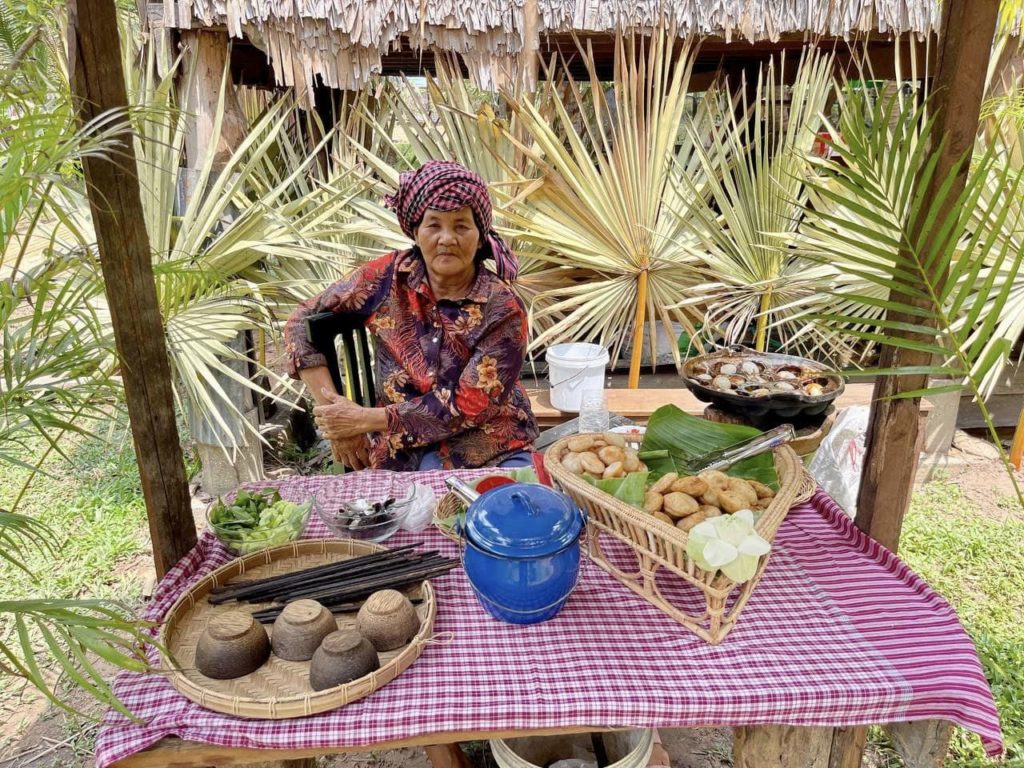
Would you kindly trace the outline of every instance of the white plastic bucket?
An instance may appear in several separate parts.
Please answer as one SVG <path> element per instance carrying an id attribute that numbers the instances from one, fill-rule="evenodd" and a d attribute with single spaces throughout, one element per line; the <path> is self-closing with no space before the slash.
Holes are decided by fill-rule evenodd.
<path id="1" fill-rule="evenodd" d="M 539 768 L 562 760 L 569 761 L 576 759 L 591 763 L 594 759 L 591 750 L 591 737 L 587 734 L 567 734 L 561 736 L 539 737 L 527 737 L 503 740 L 494 738 L 489 742 L 494 760 L 500 768 Z M 608 768 L 644 768 L 647 764 L 653 748 L 653 731 L 649 729 L 634 729 L 600 734 L 609 758 Z"/>
<path id="2" fill-rule="evenodd" d="M 609 354 L 606 349 L 596 344 L 584 343 L 569 343 L 552 346 L 548 349 L 545 356 L 549 369 L 550 398 L 552 406 L 561 411 L 570 412 L 579 412 L 583 392 L 587 389 L 603 389 L 605 368 L 609 360 Z"/>

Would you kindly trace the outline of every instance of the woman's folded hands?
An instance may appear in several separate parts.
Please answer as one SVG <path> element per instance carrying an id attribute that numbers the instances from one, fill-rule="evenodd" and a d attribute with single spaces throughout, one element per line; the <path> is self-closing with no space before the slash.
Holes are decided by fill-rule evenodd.
<path id="1" fill-rule="evenodd" d="M 330 441 L 335 459 L 354 469 L 362 469 L 369 466 L 369 450 L 368 433 L 385 430 L 387 425 L 384 408 L 367 408 L 359 405 L 345 397 L 324 389 L 321 393 L 327 402 L 317 406 L 313 410 L 315 421 L 325 438 Z"/>

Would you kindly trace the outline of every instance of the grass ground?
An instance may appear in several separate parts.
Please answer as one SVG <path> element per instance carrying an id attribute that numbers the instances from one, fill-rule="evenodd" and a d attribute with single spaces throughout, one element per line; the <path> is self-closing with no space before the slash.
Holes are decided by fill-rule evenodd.
<path id="1" fill-rule="evenodd" d="M 1024 513 L 1016 499 L 993 489 L 987 505 L 965 494 L 959 483 L 939 479 L 917 490 L 901 536 L 900 556 L 951 603 L 974 641 L 999 707 L 1009 765 L 1024 765 L 1024 569 Z M 986 765 L 978 737 L 958 729 L 954 736 L 948 768 Z"/>
<path id="2" fill-rule="evenodd" d="M 123 429 L 114 428 L 103 440 L 67 440 L 62 447 L 73 458 L 74 466 L 60 460 L 47 461 L 46 475 L 39 475 L 17 511 L 44 520 L 57 534 L 62 547 L 58 557 L 26 549 L 24 560 L 37 579 L 6 563 L 0 564 L 0 581 L 5 599 L 99 597 L 138 606 L 144 577 L 151 568 L 146 515 L 131 443 Z M 90 759 L 95 728 L 84 718 L 66 714 L 47 706 L 37 693 L 18 678 L 0 675 L 0 718 L 7 721 L 0 739 L 0 754 L 10 754 L 24 727 L 41 717 L 54 720 L 50 740 L 65 741 L 63 757 Z M 25 468 L 0 465 L 0 505 L 11 503 L 30 474 Z M 8 616 L 0 616 L 0 637 L 10 641 L 12 629 Z M 88 707 L 91 703 L 67 691 L 75 704 Z"/>
<path id="3" fill-rule="evenodd" d="M 1007 765 L 1024 765 L 1024 570 L 1024 515 L 1005 493 L 993 489 L 993 483 L 963 482 L 948 476 L 918 490 L 905 524 L 900 555 L 954 605 L 977 646 L 1001 713 L 1008 751 Z M 38 478 L 20 511 L 39 516 L 60 532 L 65 547 L 56 562 L 42 555 L 29 556 L 29 564 L 39 576 L 35 582 L 16 570 L 0 564 L 0 583 L 5 597 L 48 596 L 100 596 L 138 605 L 144 576 L 150 567 L 146 519 L 131 445 L 122 430 L 112 429 L 107 441 L 77 441 L 70 446 L 74 468 L 56 460 L 48 464 L 49 475 Z M 0 738 L 0 768 L 30 763 L 35 768 L 90 766 L 95 726 L 87 720 L 56 711 L 16 679 L 0 676 L 0 719 L 8 722 Z M 689 734 L 666 735 L 674 765 L 690 768 L 718 768 L 729 765 L 727 733 L 709 732 L 705 743 L 695 747 Z M 945 768 L 975 768 L 994 764 L 984 759 L 978 738 L 957 730 Z M 322 765 L 410 766 L 423 763 L 398 752 L 362 756 L 353 764 L 343 758 L 323 759 Z M 9 503 L 27 476 L 26 469 L 0 466 L 0 503 Z M 902 768 L 876 732 L 865 764 L 877 768 Z M 477 745 L 474 763 L 486 765 L 486 747 Z M 0 616 L 0 638 L 11 631 Z M 87 707 L 88 702 L 68 690 L 76 704 Z"/>

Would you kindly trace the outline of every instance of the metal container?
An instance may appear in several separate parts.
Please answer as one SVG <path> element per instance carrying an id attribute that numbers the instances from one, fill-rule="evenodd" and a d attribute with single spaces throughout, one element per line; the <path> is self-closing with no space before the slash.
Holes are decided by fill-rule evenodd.
<path id="1" fill-rule="evenodd" d="M 760 353 L 741 346 L 733 346 L 721 351 L 687 360 L 682 369 L 683 383 L 702 401 L 711 403 L 737 414 L 753 424 L 764 427 L 788 421 L 795 422 L 822 415 L 845 388 L 844 380 L 838 373 L 815 361 L 795 356 L 772 353 Z M 732 386 L 728 389 L 719 388 L 714 382 L 721 376 L 732 379 Z M 736 367 L 736 373 L 720 374 L 724 365 Z M 783 383 L 793 387 L 792 391 L 779 391 L 773 387 Z M 756 367 L 757 373 L 743 373 L 744 368 Z"/>
<path id="2" fill-rule="evenodd" d="M 445 482 L 468 506 L 465 524 L 461 532 L 464 550 L 463 565 L 471 585 L 484 608 L 497 619 L 514 624 L 533 624 L 553 618 L 566 602 L 578 579 L 580 560 L 580 539 L 585 528 L 585 515 L 567 495 L 541 485 L 516 483 L 495 488 L 481 495 L 453 476 Z"/>

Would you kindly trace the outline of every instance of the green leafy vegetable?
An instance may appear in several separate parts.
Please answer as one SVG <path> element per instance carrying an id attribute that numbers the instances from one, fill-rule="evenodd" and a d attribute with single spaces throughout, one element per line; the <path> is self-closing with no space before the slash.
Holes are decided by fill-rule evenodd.
<path id="1" fill-rule="evenodd" d="M 644 460 L 654 479 L 670 472 L 691 474 L 688 465 L 701 455 L 725 448 L 761 433 L 758 429 L 741 425 L 717 423 L 689 415 L 674 405 L 666 405 L 656 410 L 650 417 L 640 451 L 641 455 L 656 451 L 667 451 L 666 457 L 660 458 L 653 456 Z M 747 479 L 753 479 L 777 489 L 778 481 L 771 452 L 767 452 L 738 463 L 725 472 L 730 475 Z"/>
<path id="2" fill-rule="evenodd" d="M 301 534 L 313 502 L 299 504 L 282 500 L 277 489 L 272 488 L 252 491 L 240 490 L 229 504 L 219 499 L 210 510 L 209 520 L 216 535 L 230 550 L 243 555 L 261 549 L 287 543 Z"/>

